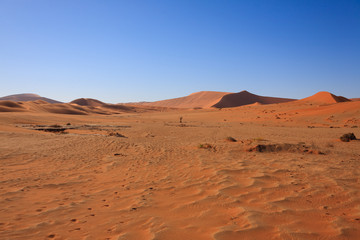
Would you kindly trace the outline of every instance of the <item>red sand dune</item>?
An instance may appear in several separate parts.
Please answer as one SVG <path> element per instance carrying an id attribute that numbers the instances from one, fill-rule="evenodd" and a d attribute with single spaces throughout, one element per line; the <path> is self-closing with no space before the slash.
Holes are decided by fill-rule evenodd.
<path id="1" fill-rule="evenodd" d="M 199 91 L 201 92 L 196 92 L 184 97 L 181 97 L 177 98 L 158 101 L 152 102 L 146 102 L 140 103 L 141 105 L 154 106 L 166 107 L 175 108 L 209 108 L 216 103 L 225 95 L 230 94 L 227 92 L 203 91 Z"/>
<path id="2" fill-rule="evenodd" d="M 354 101 L 360 101 L 360 98 L 352 98 L 349 100 Z"/>
<path id="3" fill-rule="evenodd" d="M 305 102 L 310 102 L 324 104 L 330 104 L 342 102 L 347 102 L 352 101 L 344 97 L 335 95 L 325 91 L 321 91 L 309 97 L 300 100 L 298 101 Z"/>
<path id="4" fill-rule="evenodd" d="M 168 107 L 177 108 L 208 108 L 213 107 L 220 108 L 237 107 L 239 106 L 257 103 L 258 104 L 265 104 L 280 103 L 285 102 L 294 101 L 294 99 L 267 97 L 255 95 L 248 92 L 244 91 L 237 93 L 222 92 L 204 91 L 200 91 L 202 92 L 197 92 L 184 97 L 177 98 L 159 101 L 153 102 L 137 103 L 141 105 L 154 106 Z"/>
<path id="5" fill-rule="evenodd" d="M 260 96 L 250 93 L 246 91 L 241 91 L 243 92 L 228 94 L 222 97 L 220 101 L 213 105 L 213 107 L 220 108 L 224 108 L 235 107 L 252 104 L 256 103 L 259 104 L 266 104 L 283 103 L 287 102 L 294 101 L 294 99 L 281 98 L 269 97 Z"/>
<path id="6" fill-rule="evenodd" d="M 18 102 L 21 101 L 31 101 L 42 100 L 49 103 L 60 103 L 62 102 L 51 99 L 43 97 L 40 96 L 36 94 L 27 93 L 25 94 L 19 94 L 11 95 L 3 97 L 0 98 L 0 100 L 6 100 Z"/>

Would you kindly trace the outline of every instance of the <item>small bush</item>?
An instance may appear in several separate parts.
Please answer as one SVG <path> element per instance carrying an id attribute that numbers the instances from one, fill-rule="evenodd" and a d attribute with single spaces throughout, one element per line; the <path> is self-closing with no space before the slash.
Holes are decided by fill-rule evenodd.
<path id="1" fill-rule="evenodd" d="M 290 152 L 294 153 L 296 152 L 314 154 L 324 155 L 324 153 L 312 147 L 307 146 L 303 145 L 295 144 L 283 143 L 285 144 L 259 144 L 255 146 L 248 149 L 246 150 L 249 152 L 262 152 L 260 153 L 269 152 Z"/>
<path id="2" fill-rule="evenodd" d="M 254 138 L 253 141 L 267 141 L 267 140 L 259 137 L 258 138 Z"/>
<path id="3" fill-rule="evenodd" d="M 203 149 L 210 149 L 215 148 L 210 144 L 206 143 L 204 144 L 199 144 L 198 148 Z"/>
<path id="4" fill-rule="evenodd" d="M 340 140 L 343 142 L 348 142 L 352 140 L 356 140 L 357 139 L 354 134 L 355 133 L 348 133 L 343 135 L 340 137 Z"/>
<path id="5" fill-rule="evenodd" d="M 56 124 L 52 125 L 51 125 L 48 127 L 55 128 L 61 128 L 63 126 Z"/>
<path id="6" fill-rule="evenodd" d="M 231 142 L 237 142 L 237 140 L 230 136 L 228 137 L 224 140 Z"/>
<path id="7" fill-rule="evenodd" d="M 107 135 L 110 136 L 121 137 L 125 138 L 127 137 L 117 132 L 111 132 Z"/>
<path id="8" fill-rule="evenodd" d="M 326 147 L 330 148 L 334 148 L 334 145 L 332 143 L 328 143 L 327 142 Z"/>

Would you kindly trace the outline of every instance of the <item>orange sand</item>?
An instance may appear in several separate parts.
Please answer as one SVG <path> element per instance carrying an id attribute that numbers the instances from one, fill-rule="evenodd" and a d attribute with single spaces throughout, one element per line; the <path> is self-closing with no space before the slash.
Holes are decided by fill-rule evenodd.
<path id="1" fill-rule="evenodd" d="M 300 101 L 266 105 L 256 104 L 234 108 L 189 110 L 167 110 L 160 108 L 133 107 L 124 111 L 100 106 L 96 108 L 69 104 L 62 105 L 29 102 L 16 105 L 11 102 L 0 102 L 0 106 L 9 112 L 0 112 L 0 197 L 0 239 L 160 239 L 331 239 L 360 239 L 360 141 L 340 142 L 338 137 L 350 131 L 360 138 L 360 102 L 320 103 Z M 267 153 L 245 151 L 250 147 L 260 144 L 306 144 L 316 151 L 312 153 L 280 151 Z M 50 125 L 73 126 L 63 134 L 31 130 L 36 125 Z M 83 112 L 87 115 L 65 114 L 69 110 Z M 120 133 L 126 137 L 109 136 L 110 131 Z M 225 141 L 228 136 L 235 138 L 237 142 Z M 209 143 L 209 149 L 198 147 Z M 64 114 L 54 114 L 55 109 Z M 181 115 L 184 123 L 178 123 Z M 11 111 L 20 108 L 22 112 Z"/>

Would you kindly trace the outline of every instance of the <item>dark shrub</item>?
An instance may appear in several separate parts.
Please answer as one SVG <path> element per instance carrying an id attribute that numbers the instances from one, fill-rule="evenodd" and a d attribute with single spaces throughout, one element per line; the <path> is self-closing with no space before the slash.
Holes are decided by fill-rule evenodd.
<path id="1" fill-rule="evenodd" d="M 355 133 L 349 133 L 342 135 L 340 138 L 340 140 L 344 142 L 348 142 L 352 140 L 356 140 L 357 139 L 354 134 Z"/>

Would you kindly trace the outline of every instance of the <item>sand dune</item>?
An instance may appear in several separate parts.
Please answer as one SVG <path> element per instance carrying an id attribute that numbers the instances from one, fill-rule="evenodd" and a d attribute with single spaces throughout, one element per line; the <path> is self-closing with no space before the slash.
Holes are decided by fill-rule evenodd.
<path id="1" fill-rule="evenodd" d="M 279 98 L 269 97 L 265 97 L 252 94 L 246 91 L 244 91 L 237 93 L 219 92 L 205 91 L 190 94 L 189 96 L 177 98 L 154 102 L 143 102 L 137 104 L 152 106 L 157 106 L 177 108 L 208 108 L 213 107 L 220 108 L 237 107 L 239 106 L 257 103 L 258 104 L 266 104 L 279 103 L 293 101 L 294 99 Z"/>
<path id="2" fill-rule="evenodd" d="M 185 97 L 176 98 L 172 99 L 165 100 L 153 102 L 144 102 L 140 104 L 142 105 L 155 106 L 167 107 L 176 108 L 209 108 L 218 102 L 224 95 L 229 94 L 228 92 L 222 92 L 206 91 L 203 91 L 199 92 L 193 93 Z"/>
<path id="3" fill-rule="evenodd" d="M 360 98 L 352 98 L 349 100 L 354 101 L 360 101 Z"/>
<path id="4" fill-rule="evenodd" d="M 0 100 L 6 100 L 18 102 L 21 101 L 31 101 L 42 100 L 49 103 L 60 103 L 62 102 L 51 99 L 43 97 L 40 96 L 36 94 L 27 93 L 25 94 L 19 94 L 11 95 L 3 97 L 0 98 Z"/>
<path id="5" fill-rule="evenodd" d="M 250 93 L 246 91 L 241 91 L 243 92 L 228 94 L 226 95 L 221 98 L 220 101 L 213 105 L 213 107 L 219 108 L 223 108 L 236 107 L 251 104 L 257 103 L 262 104 L 267 104 L 282 103 L 287 102 L 294 101 L 294 99 L 281 98 L 269 97 L 260 96 Z"/>
<path id="6" fill-rule="evenodd" d="M 317 103 L 326 104 L 330 104 L 342 102 L 347 102 L 351 100 L 341 96 L 337 96 L 328 92 L 324 91 L 321 92 L 319 92 L 309 97 L 299 100 L 300 101 Z"/>

